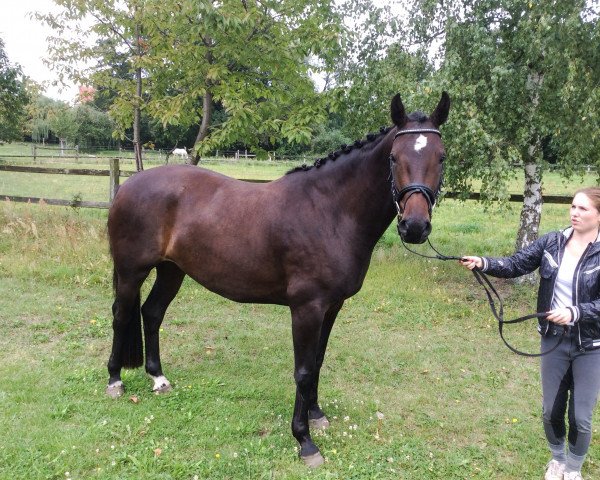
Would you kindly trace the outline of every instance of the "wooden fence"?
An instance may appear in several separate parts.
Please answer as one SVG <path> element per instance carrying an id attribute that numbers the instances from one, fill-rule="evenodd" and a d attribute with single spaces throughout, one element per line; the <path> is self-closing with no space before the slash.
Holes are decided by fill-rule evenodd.
<path id="1" fill-rule="evenodd" d="M 20 172 L 25 173 L 76 175 L 109 176 L 108 202 L 97 202 L 74 199 L 70 200 L 8 195 L 0 194 L 0 199 L 18 202 L 35 203 L 43 203 L 51 205 L 92 208 L 101 208 L 105 209 L 109 207 L 119 187 L 120 177 L 128 177 L 137 172 L 130 171 L 121 171 L 119 158 L 109 158 L 109 170 L 91 169 L 63 168 L 31 167 L 27 166 L 0 165 L 0 171 Z M 573 198 L 569 196 L 543 195 L 543 203 L 570 204 Z M 445 192 L 443 197 L 453 199 L 460 198 L 466 200 L 479 200 L 481 195 L 477 192 L 472 193 L 465 197 L 453 192 Z M 523 203 L 524 198 L 522 194 L 511 194 L 509 201 Z M 240 179 L 244 181 L 259 183 L 265 183 L 270 180 L 250 179 Z"/>
<path id="2" fill-rule="evenodd" d="M 96 208 L 108 208 L 118 189 L 120 181 L 120 177 L 126 177 L 131 175 L 136 172 L 128 172 L 120 170 L 120 160 L 117 158 L 109 158 L 109 170 L 66 168 L 57 168 L 37 167 L 6 165 L 0 165 L 0 171 L 21 172 L 26 173 L 76 175 L 109 176 L 109 184 L 108 193 L 109 198 L 109 202 L 98 202 L 79 200 L 75 199 L 71 200 L 5 195 L 0 194 L 0 198 L 11 201 L 33 203 L 45 203 L 51 205 L 57 205 L 77 207 Z"/>

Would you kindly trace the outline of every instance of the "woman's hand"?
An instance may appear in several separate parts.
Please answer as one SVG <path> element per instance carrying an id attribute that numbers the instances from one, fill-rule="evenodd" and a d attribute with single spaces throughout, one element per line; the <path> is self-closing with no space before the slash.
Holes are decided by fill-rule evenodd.
<path id="1" fill-rule="evenodd" d="M 559 325 L 567 325 L 571 324 L 572 320 L 572 311 L 568 308 L 558 308 L 548 312 L 547 320 L 555 323 Z"/>
<path id="2" fill-rule="evenodd" d="M 472 256 L 463 256 L 459 261 L 460 264 L 471 270 L 472 270 L 476 267 L 480 269 L 483 268 L 483 262 L 481 258 L 482 257 Z"/>

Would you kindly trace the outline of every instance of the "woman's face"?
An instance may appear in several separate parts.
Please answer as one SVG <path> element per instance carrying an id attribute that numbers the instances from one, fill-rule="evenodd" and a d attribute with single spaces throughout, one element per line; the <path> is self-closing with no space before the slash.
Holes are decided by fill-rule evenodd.
<path id="1" fill-rule="evenodd" d="M 574 230 L 580 233 L 587 233 L 591 231 L 597 231 L 600 227 L 600 212 L 592 203 L 589 197 L 582 193 L 578 193 L 573 199 L 570 211 L 571 224 Z"/>

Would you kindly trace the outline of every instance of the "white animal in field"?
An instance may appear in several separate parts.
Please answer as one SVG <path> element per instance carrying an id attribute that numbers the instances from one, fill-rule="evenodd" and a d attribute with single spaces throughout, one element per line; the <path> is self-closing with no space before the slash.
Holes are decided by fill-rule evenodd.
<path id="1" fill-rule="evenodd" d="M 185 159 L 186 158 L 188 157 L 188 153 L 186 149 L 184 148 L 175 148 L 171 153 L 171 154 L 179 156 Z"/>

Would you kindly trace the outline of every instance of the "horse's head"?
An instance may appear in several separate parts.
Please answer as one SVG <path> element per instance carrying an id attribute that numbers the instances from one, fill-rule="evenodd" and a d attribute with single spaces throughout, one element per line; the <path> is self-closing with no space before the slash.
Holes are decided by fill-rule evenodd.
<path id="1" fill-rule="evenodd" d="M 450 104 L 448 93 L 443 92 L 437 107 L 429 117 L 418 111 L 407 116 L 399 93 L 391 101 L 391 117 L 397 129 L 391 151 L 390 159 L 394 198 L 398 211 L 398 230 L 402 240 L 408 243 L 423 243 L 431 231 L 431 213 L 442 184 L 443 176 L 443 163 L 445 156 L 444 146 L 438 128 L 447 120 Z"/>

